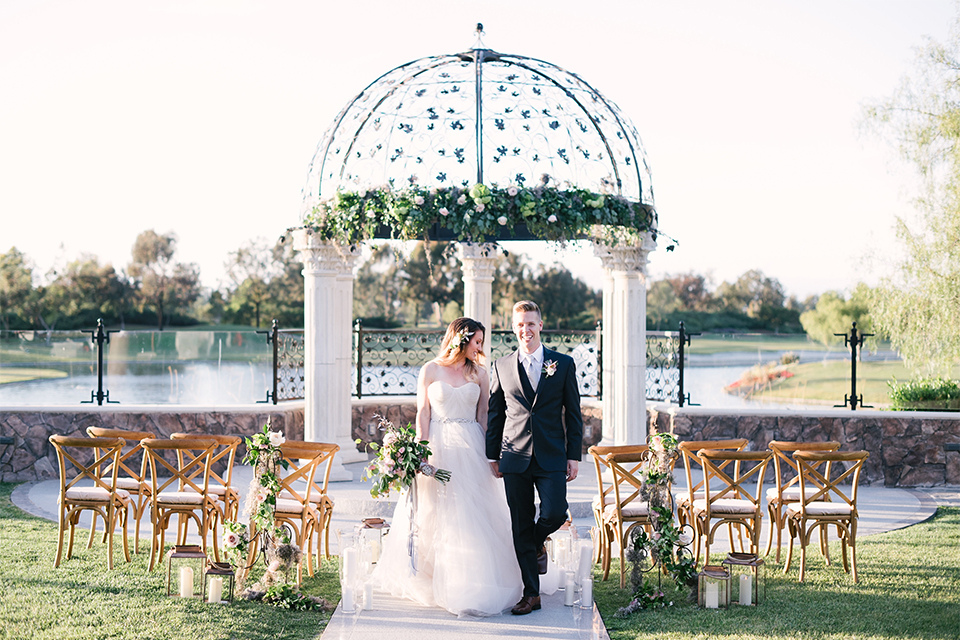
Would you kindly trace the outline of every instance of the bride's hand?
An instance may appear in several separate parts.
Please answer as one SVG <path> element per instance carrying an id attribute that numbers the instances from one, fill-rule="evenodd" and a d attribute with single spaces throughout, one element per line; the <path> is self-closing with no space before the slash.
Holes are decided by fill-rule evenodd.
<path id="1" fill-rule="evenodd" d="M 502 478 L 503 474 L 499 470 L 499 461 L 489 461 L 493 475 L 497 478 Z"/>

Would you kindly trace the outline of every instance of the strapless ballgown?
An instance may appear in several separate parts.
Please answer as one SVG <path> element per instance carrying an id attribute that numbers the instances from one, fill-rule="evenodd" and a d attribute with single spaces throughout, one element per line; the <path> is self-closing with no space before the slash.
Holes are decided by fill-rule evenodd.
<path id="1" fill-rule="evenodd" d="M 445 486 L 434 479 L 417 475 L 416 568 L 414 572 L 408 550 L 410 526 L 409 492 L 404 492 L 396 507 L 380 560 L 373 573 L 374 585 L 380 590 L 429 606 L 439 606 L 457 615 L 486 616 L 499 614 L 515 605 L 522 595 L 522 582 L 512 540 L 511 523 L 502 480 L 494 477 L 485 456 L 485 432 L 475 418 L 481 388 L 475 382 L 456 387 L 438 381 L 430 384 L 427 391 L 431 407 L 429 446 L 432 451 L 430 464 L 450 471 L 452 476 Z"/>

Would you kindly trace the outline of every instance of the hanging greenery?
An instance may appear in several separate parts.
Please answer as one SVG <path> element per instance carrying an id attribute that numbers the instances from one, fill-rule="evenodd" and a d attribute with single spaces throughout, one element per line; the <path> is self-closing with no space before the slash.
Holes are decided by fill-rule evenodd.
<path id="1" fill-rule="evenodd" d="M 652 207 L 617 196 L 575 188 L 563 189 L 552 186 L 550 177 L 545 173 L 537 187 L 510 186 L 506 188 L 476 184 L 470 187 L 426 188 L 413 184 L 409 188 L 395 189 L 390 185 L 353 191 L 338 191 L 335 196 L 318 204 L 302 223 L 324 239 L 350 245 L 372 238 L 386 227 L 394 239 L 411 240 L 424 238 L 435 225 L 449 229 L 460 241 L 483 242 L 515 234 L 515 229 L 522 225 L 535 237 L 542 240 L 561 241 L 583 238 L 593 238 L 608 244 L 631 241 L 636 243 L 646 231 L 656 235 L 657 217 Z"/>

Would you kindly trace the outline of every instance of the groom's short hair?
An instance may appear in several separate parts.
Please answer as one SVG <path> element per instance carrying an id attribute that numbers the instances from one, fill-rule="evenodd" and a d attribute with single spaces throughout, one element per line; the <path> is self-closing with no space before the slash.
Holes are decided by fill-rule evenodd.
<path id="1" fill-rule="evenodd" d="M 513 308 L 513 314 L 529 312 L 535 312 L 542 318 L 542 314 L 539 307 L 535 302 L 527 300 L 523 300 L 516 303 Z"/>

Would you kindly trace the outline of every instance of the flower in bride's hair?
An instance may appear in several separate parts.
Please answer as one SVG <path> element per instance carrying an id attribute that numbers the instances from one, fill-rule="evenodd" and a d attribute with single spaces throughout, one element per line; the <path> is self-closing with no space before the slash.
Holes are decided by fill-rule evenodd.
<path id="1" fill-rule="evenodd" d="M 469 342 L 474 332 L 468 332 L 468 329 L 465 327 L 453 335 L 448 346 L 448 350 L 452 352 L 460 349 Z"/>

